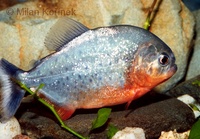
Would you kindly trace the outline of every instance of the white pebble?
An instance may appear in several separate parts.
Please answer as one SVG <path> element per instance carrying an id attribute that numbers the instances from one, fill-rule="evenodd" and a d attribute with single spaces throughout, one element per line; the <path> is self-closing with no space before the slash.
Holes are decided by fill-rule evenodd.
<path id="1" fill-rule="evenodd" d="M 132 127 L 134 128 L 130 127 L 126 127 L 126 128 L 122 130 L 117 132 L 112 138 L 113 139 L 145 139 L 145 134 L 143 129 L 141 128 L 140 128 Z"/>
<path id="2" fill-rule="evenodd" d="M 195 103 L 195 99 L 189 95 L 188 94 L 184 94 L 186 95 L 179 96 L 177 99 L 183 102 L 188 105 L 188 104 Z"/>
<path id="3" fill-rule="evenodd" d="M 14 118 L 12 118 L 8 121 L 5 123 L 1 123 L 0 121 L 0 139 L 11 139 L 17 135 L 21 134 L 21 129 L 19 124 L 16 118 L 12 117 Z"/>

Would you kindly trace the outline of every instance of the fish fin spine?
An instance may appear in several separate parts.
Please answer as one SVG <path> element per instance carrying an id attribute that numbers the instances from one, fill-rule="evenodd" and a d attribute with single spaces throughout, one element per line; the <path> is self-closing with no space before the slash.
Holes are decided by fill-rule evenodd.
<path id="1" fill-rule="evenodd" d="M 1 59 L 0 62 L 0 121 L 3 122 L 4 122 L 10 119 L 15 114 L 17 110 L 20 105 L 22 98 L 24 97 L 25 91 L 20 88 L 20 87 L 12 80 L 16 78 L 17 74 L 17 72 L 22 72 L 22 70 L 21 70 L 7 61 L 3 59 Z"/>

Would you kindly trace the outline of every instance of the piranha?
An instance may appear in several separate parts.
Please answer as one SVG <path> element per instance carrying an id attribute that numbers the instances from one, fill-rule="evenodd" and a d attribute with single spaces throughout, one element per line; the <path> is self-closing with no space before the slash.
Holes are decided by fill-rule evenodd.
<path id="1" fill-rule="evenodd" d="M 24 71 L 15 66 L 4 59 L 0 59 L 0 120 L 5 121 L 11 118 L 17 110 L 26 92 L 15 82 L 18 81 L 33 89 L 37 89 L 40 84 L 44 84 L 44 87 L 40 89 L 37 95 L 41 97 L 54 106 L 60 117 L 64 120 L 69 119 L 76 109 L 82 109 L 97 108 L 125 103 L 128 105 L 134 100 L 140 97 L 149 91 L 157 85 L 165 81 L 175 74 L 177 68 L 175 61 L 175 56 L 169 47 L 159 38 L 147 30 L 137 27 L 129 25 L 118 25 L 107 27 L 101 27 L 93 29 L 89 29 L 78 22 L 65 17 L 58 20 L 47 35 L 45 41 L 45 45 L 49 50 L 53 50 L 54 52 L 47 56 L 37 61 L 33 68 L 28 71 Z"/>

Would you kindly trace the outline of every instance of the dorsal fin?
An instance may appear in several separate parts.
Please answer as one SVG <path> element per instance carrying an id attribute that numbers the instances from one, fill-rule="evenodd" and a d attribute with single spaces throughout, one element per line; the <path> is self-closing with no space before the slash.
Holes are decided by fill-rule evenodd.
<path id="1" fill-rule="evenodd" d="M 89 30 L 89 29 L 80 23 L 67 17 L 62 17 L 64 18 L 60 18 L 53 26 L 50 30 L 50 31 L 45 39 L 45 46 L 50 50 L 56 51 L 60 50 L 63 46 L 72 40 L 76 37 Z"/>

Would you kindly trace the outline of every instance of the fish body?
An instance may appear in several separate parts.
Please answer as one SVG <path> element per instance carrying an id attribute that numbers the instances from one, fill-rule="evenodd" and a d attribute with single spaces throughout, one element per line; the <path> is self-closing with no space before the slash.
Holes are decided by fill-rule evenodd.
<path id="1" fill-rule="evenodd" d="M 67 18 L 63 18 L 58 21 L 52 29 L 47 38 L 45 43 L 48 48 L 55 51 L 55 52 L 38 61 L 36 65 L 29 71 L 24 71 L 19 69 L 7 61 L 3 59 L 0 62 L 0 80 L 1 86 L 0 117 L 2 121 L 11 117 L 17 110 L 24 95 L 24 91 L 13 82 L 17 80 L 28 86 L 29 88 L 36 89 L 42 82 L 45 86 L 39 90 L 38 95 L 55 106 L 56 110 L 64 121 L 73 114 L 76 109 L 83 108 L 97 108 L 105 106 L 110 106 L 125 103 L 130 104 L 131 101 L 143 95 L 159 84 L 168 79 L 176 72 L 177 68 L 174 55 L 170 48 L 162 41 L 150 32 L 138 27 L 127 25 L 122 25 L 107 27 L 96 28 L 91 30 L 77 22 Z"/>

